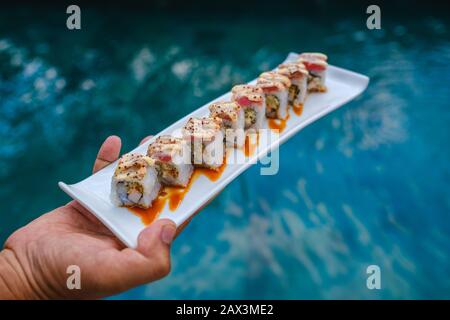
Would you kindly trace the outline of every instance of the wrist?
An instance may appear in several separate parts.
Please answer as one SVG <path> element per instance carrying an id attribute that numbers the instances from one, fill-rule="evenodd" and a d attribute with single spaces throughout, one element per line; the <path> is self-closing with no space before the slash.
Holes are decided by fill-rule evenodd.
<path id="1" fill-rule="evenodd" d="M 3 299 L 38 299 L 39 295 L 36 295 L 28 281 L 25 273 L 22 268 L 13 251 L 8 249 L 0 250 L 0 300 Z"/>

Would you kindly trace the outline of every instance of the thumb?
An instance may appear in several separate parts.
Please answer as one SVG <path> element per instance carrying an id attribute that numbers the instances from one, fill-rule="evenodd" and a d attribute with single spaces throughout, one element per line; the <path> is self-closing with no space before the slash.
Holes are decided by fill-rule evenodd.
<path id="1" fill-rule="evenodd" d="M 97 282 L 104 292 L 111 294 L 120 292 L 131 288 L 140 285 L 157 280 L 167 275 L 170 271 L 171 266 L 170 257 L 170 246 L 176 234 L 176 226 L 174 222 L 168 219 L 155 220 L 154 222 L 140 233 L 138 239 L 138 245 L 137 249 L 127 248 L 120 250 L 107 251 L 107 253 L 101 260 L 101 264 L 97 268 L 103 272 L 97 273 Z"/>
<path id="2" fill-rule="evenodd" d="M 155 221 L 141 232 L 138 238 L 138 246 L 136 250 L 151 261 L 154 269 L 156 269 L 157 277 L 160 278 L 166 275 L 170 272 L 170 246 L 176 234 L 177 229 L 175 224 L 172 220 L 166 219 L 161 219 Z"/>
<path id="3" fill-rule="evenodd" d="M 153 222 L 150 226 L 146 228 L 139 234 L 137 251 L 147 257 L 152 257 L 155 251 L 159 248 L 163 249 L 167 249 L 171 244 L 175 236 L 177 228 L 175 224 L 172 220 L 168 219 L 161 219 Z"/>

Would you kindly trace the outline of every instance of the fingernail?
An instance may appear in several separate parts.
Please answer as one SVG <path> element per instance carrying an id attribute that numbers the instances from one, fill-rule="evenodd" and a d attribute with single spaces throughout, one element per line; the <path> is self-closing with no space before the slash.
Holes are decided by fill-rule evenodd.
<path id="1" fill-rule="evenodd" d="M 176 232 L 176 227 L 172 224 L 167 224 L 162 227 L 161 236 L 161 240 L 168 245 L 170 245 L 172 242 L 175 236 Z"/>

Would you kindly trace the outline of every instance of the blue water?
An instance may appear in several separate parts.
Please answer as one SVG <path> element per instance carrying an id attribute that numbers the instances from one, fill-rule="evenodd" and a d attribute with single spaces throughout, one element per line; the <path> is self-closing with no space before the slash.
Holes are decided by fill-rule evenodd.
<path id="1" fill-rule="evenodd" d="M 330 63 L 368 75 L 371 79 L 369 87 L 361 97 L 303 130 L 280 148 L 280 172 L 274 176 L 260 176 L 258 166 L 254 166 L 229 185 L 182 233 L 173 246 L 173 270 L 166 279 L 121 294 L 116 298 L 213 298 L 266 298 L 289 299 L 374 298 L 379 299 L 450 298 L 450 153 L 448 148 L 450 115 L 450 19 L 441 8 L 415 7 L 402 11 L 388 8 L 383 11 L 382 30 L 371 31 L 365 28 L 365 8 L 357 5 L 348 8 L 336 7 L 327 1 L 314 3 L 311 8 L 318 18 L 301 10 L 274 11 L 264 7 L 250 15 L 246 10 L 219 14 L 215 11 L 170 12 L 164 6 L 157 8 L 83 8 L 82 31 L 70 32 L 65 29 L 65 7 L 10 6 L 0 11 L 0 239 L 4 241 L 11 232 L 43 213 L 70 200 L 56 187 L 59 180 L 76 182 L 89 175 L 98 147 L 109 134 L 122 136 L 125 150 L 131 150 L 144 136 L 157 132 L 199 106 L 225 92 L 234 84 L 249 80 L 283 60 L 288 52 L 317 50 L 328 53 Z M 382 290 L 368 290 L 366 286 L 366 267 L 373 264 L 380 266 Z"/>

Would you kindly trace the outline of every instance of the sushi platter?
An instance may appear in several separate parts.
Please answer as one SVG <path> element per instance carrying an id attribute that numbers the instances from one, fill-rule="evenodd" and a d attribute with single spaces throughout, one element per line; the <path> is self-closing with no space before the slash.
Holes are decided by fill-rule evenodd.
<path id="1" fill-rule="evenodd" d="M 59 183 L 60 188 L 90 211 L 116 235 L 127 246 L 136 247 L 139 233 L 155 219 L 168 218 L 180 226 L 204 206 L 227 185 L 250 166 L 267 157 L 269 153 L 277 152 L 279 146 L 303 128 L 355 98 L 365 90 L 369 82 L 369 77 L 328 64 L 326 55 L 319 53 L 290 53 L 284 62 L 274 70 L 262 73 L 258 78 L 248 83 L 234 86 L 231 91 L 197 109 L 100 171 L 75 184 Z"/>

